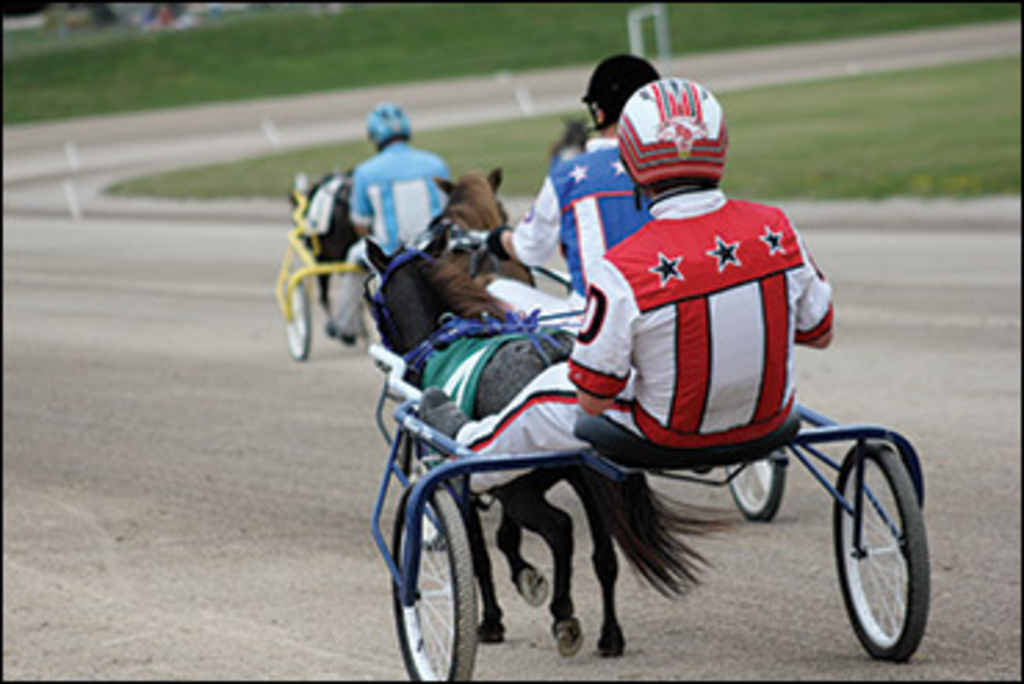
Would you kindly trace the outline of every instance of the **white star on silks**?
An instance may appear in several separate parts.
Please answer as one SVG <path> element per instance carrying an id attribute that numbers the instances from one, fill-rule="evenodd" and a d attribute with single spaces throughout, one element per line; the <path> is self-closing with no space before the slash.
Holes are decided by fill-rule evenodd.
<path id="1" fill-rule="evenodd" d="M 674 278 L 681 281 L 685 279 L 679 272 L 678 268 L 679 264 L 683 259 L 681 255 L 673 259 L 669 259 L 663 254 L 659 252 L 659 264 L 648 271 L 660 276 L 660 286 L 664 287 L 668 282 Z"/>
<path id="2" fill-rule="evenodd" d="M 578 184 L 583 181 L 587 177 L 587 173 L 588 167 L 584 165 L 578 165 L 577 163 L 569 174 L 572 177 L 576 184 Z"/>
<path id="3" fill-rule="evenodd" d="M 626 172 L 624 166 L 620 160 L 615 160 L 611 165 L 614 171 L 615 176 L 624 175 Z"/>
<path id="4" fill-rule="evenodd" d="M 769 256 L 773 255 L 778 252 L 784 254 L 786 253 L 781 243 L 784 235 L 780 232 L 778 233 L 772 232 L 770 226 L 764 225 L 765 235 L 759 237 L 763 241 L 769 246 Z"/>
<path id="5" fill-rule="evenodd" d="M 718 261 L 718 270 L 720 274 L 730 263 L 741 267 L 741 263 L 736 254 L 740 242 L 730 243 L 726 243 L 718 236 L 715 238 L 717 246 L 714 250 L 710 250 L 705 254 L 715 257 Z"/>

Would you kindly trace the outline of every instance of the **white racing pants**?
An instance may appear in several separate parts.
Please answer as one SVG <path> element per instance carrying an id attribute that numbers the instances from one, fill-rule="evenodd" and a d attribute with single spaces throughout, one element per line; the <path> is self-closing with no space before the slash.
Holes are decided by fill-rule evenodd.
<path id="1" fill-rule="evenodd" d="M 334 319 L 336 329 L 340 335 L 358 337 L 363 331 L 364 326 L 362 312 L 364 304 L 362 297 L 362 286 L 364 274 L 356 272 L 338 274 L 339 283 L 336 290 L 337 296 L 337 313 Z M 346 256 L 346 263 L 353 264 L 364 264 L 368 261 L 365 256 L 365 239 L 360 239 L 351 246 Z"/>
<path id="2" fill-rule="evenodd" d="M 587 448 L 588 444 L 575 437 L 573 432 L 576 421 L 583 413 L 576 400 L 576 388 L 568 377 L 568 363 L 562 362 L 551 366 L 536 377 L 501 411 L 478 421 L 472 421 L 464 425 L 457 434 L 457 441 L 482 455 L 532 455 L 537 453 Z M 470 489 L 476 494 L 507 483 L 524 474 L 525 470 L 503 470 L 471 474 Z M 639 434 L 625 405 L 617 402 L 619 408 L 606 412 L 608 417 Z M 631 384 L 619 398 L 628 402 L 632 395 Z"/>

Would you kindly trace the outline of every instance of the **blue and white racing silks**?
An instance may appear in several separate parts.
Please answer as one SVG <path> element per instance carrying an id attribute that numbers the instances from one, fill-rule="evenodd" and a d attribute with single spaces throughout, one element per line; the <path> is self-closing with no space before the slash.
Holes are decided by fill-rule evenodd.
<path id="1" fill-rule="evenodd" d="M 411 147 L 403 140 L 389 145 L 377 155 L 356 167 L 353 176 L 353 188 L 350 213 L 353 223 L 372 226 L 372 234 L 388 254 L 395 252 L 402 244 L 409 243 L 426 228 L 434 217 L 441 212 L 445 202 L 445 196 L 433 181 L 434 177 L 449 179 L 448 167 L 438 155 Z"/>
<path id="2" fill-rule="evenodd" d="M 637 230 L 652 218 L 645 202 L 641 210 L 636 209 L 632 182 L 621 163 L 616 139 L 596 138 L 588 141 L 585 153 L 554 165 L 531 209 L 513 232 L 513 247 L 519 260 L 530 266 L 544 266 L 560 245 L 569 270 L 574 291 L 583 298 L 586 294 L 588 274 L 607 251 Z"/>

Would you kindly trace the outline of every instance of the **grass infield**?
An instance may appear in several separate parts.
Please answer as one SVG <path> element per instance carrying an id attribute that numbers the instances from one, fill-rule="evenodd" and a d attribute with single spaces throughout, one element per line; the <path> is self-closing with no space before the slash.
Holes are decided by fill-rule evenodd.
<path id="1" fill-rule="evenodd" d="M 759 199 L 788 198 L 839 199 L 906 197 L 970 197 L 1021 193 L 1021 62 L 1018 57 L 990 61 L 727 93 L 720 96 L 729 123 L 730 149 L 724 188 L 731 196 Z M 306 172 L 312 179 L 333 169 L 348 169 L 374 153 L 370 142 L 356 142 L 301 150 L 240 162 L 185 170 L 129 182 L 115 188 L 116 193 L 204 199 L 228 197 L 285 197 L 297 172 Z M 504 172 L 503 196 L 533 196 L 539 189 L 547 169 L 546 154 L 568 116 L 584 117 L 583 110 L 558 115 L 414 134 L 414 145 L 442 154 L 454 174 L 470 169 L 485 170 L 501 165 Z"/>

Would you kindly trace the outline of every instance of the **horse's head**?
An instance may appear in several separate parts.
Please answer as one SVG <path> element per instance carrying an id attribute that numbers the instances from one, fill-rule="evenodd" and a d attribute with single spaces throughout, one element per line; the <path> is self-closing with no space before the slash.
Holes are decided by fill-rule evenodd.
<path id="1" fill-rule="evenodd" d="M 435 178 L 435 182 L 448 196 L 447 204 L 431 228 L 433 232 L 448 231 L 450 239 L 446 244 L 447 249 L 459 254 L 463 269 L 473 277 L 495 275 L 512 278 L 532 284 L 532 277 L 527 269 L 516 262 L 499 262 L 485 249 L 484 242 L 487 232 L 508 222 L 508 215 L 496 194 L 502 180 L 502 170 L 496 167 L 486 176 L 476 172 L 466 173 L 456 182 Z M 436 255 L 440 252 L 430 252 Z"/>
<path id="2" fill-rule="evenodd" d="M 477 172 L 466 172 L 456 183 L 446 179 L 434 178 L 435 182 L 448 197 L 448 202 L 442 211 L 441 216 L 464 229 L 472 231 L 488 231 L 507 222 L 507 214 L 496 194 L 502 179 L 502 172 L 500 168 L 495 168 L 486 176 Z"/>
<path id="3" fill-rule="evenodd" d="M 376 293 L 367 292 L 381 339 L 388 348 L 397 353 L 405 354 L 415 348 L 439 328 L 444 314 L 451 313 L 463 318 L 478 318 L 488 315 L 501 319 L 505 317 L 505 309 L 498 300 L 489 294 L 483 284 L 473 280 L 444 248 L 448 235 L 443 231 L 423 250 L 403 248 L 390 257 L 372 240 L 367 240 L 367 256 L 376 271 Z M 441 254 L 440 258 L 432 257 L 431 253 Z"/>

